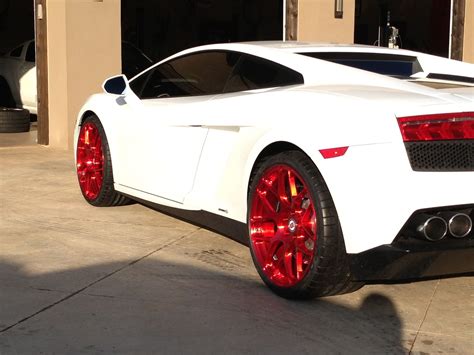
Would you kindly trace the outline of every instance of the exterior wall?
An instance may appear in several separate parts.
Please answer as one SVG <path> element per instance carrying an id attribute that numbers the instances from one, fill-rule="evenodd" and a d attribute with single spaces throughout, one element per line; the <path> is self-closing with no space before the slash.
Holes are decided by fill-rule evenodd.
<path id="1" fill-rule="evenodd" d="M 298 0 L 298 28 L 297 32 L 299 41 L 309 41 L 343 43 L 349 44 L 354 42 L 354 38 L 355 0 L 344 0 L 343 17 L 342 19 L 335 18 L 335 0 Z"/>
<path id="2" fill-rule="evenodd" d="M 466 0 L 465 17 L 464 27 L 463 56 L 463 61 L 474 63 L 474 0 Z"/>
<path id="3" fill-rule="evenodd" d="M 48 45 L 49 115 L 49 142 L 52 147 L 69 148 L 73 147 L 73 135 L 74 125 L 78 111 L 88 96 L 101 90 L 101 85 L 104 79 L 121 72 L 120 0 L 47 0 L 48 31 L 47 38 Z"/>

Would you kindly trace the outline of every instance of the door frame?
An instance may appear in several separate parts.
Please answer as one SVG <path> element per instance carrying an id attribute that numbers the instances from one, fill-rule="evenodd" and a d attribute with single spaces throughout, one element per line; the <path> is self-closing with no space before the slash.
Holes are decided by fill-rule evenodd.
<path id="1" fill-rule="evenodd" d="M 47 0 L 34 0 L 35 32 L 36 54 L 37 88 L 37 105 L 38 133 L 37 143 L 43 145 L 49 145 L 49 115 L 48 92 L 48 62 L 47 39 L 47 13 L 46 8 L 47 4 Z"/>

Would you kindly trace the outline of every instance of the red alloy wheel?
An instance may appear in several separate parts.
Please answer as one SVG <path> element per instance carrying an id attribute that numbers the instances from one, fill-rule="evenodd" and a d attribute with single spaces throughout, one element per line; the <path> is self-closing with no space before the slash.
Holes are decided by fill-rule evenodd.
<path id="1" fill-rule="evenodd" d="M 313 200 L 307 185 L 295 169 L 287 165 L 273 165 L 264 172 L 257 184 L 251 203 L 249 223 L 250 233 L 250 239 L 255 258 L 261 270 L 271 283 L 280 287 L 293 287 L 306 276 L 313 262 L 316 248 L 317 236 L 316 213 Z"/>
<path id="2" fill-rule="evenodd" d="M 77 148 L 77 171 L 79 183 L 84 196 L 89 201 L 93 201 L 98 197 L 103 183 L 104 165 L 104 157 L 102 147 L 102 139 L 97 126 L 91 122 L 87 122 L 82 125 L 79 136 Z"/>

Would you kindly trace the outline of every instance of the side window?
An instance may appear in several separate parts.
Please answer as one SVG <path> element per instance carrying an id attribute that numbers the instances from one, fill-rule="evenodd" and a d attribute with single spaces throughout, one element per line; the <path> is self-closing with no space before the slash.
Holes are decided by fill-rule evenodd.
<path id="1" fill-rule="evenodd" d="M 131 86 L 132 90 L 142 99 L 147 99 L 169 97 L 176 97 L 219 94 L 223 92 L 225 84 L 230 76 L 234 66 L 238 59 L 239 54 L 231 52 L 218 51 L 203 52 L 195 53 L 174 59 L 160 65 L 148 72 L 132 81 Z"/>
<path id="2" fill-rule="evenodd" d="M 137 77 L 129 83 L 130 87 L 135 94 L 140 98 L 142 98 L 142 95 L 143 89 L 149 78 L 153 72 L 153 70 L 148 70 L 148 71 L 144 73 Z"/>
<path id="3" fill-rule="evenodd" d="M 234 92 L 258 89 L 285 86 L 303 84 L 304 80 L 303 76 L 299 73 L 291 69 L 277 63 L 257 57 L 249 55 L 244 55 L 241 59 L 236 68 L 225 89 L 225 92 Z"/>
<path id="4" fill-rule="evenodd" d="M 25 61 L 30 62 L 35 62 L 35 42 L 30 42 L 30 44 L 28 46 L 27 53 L 26 51 Z"/>
<path id="5" fill-rule="evenodd" d="M 9 56 L 12 57 L 18 58 L 21 57 L 22 52 L 23 48 L 23 46 L 23 45 L 16 48 L 10 52 Z"/>

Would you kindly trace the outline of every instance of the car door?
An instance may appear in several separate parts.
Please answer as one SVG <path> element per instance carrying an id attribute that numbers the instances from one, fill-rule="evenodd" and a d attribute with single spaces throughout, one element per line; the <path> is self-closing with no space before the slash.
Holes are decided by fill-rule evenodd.
<path id="1" fill-rule="evenodd" d="M 119 145 L 119 154 L 122 167 L 115 178 L 117 183 L 132 189 L 175 202 L 182 203 L 187 194 L 191 191 L 202 150 L 209 130 L 204 124 L 208 115 L 213 114 L 210 102 L 214 95 L 221 93 L 236 61 L 231 54 L 221 51 L 207 51 L 192 54 L 170 60 L 155 67 L 132 81 L 130 85 L 141 101 L 134 105 L 125 105 L 123 110 L 128 110 L 121 121 Z"/>

